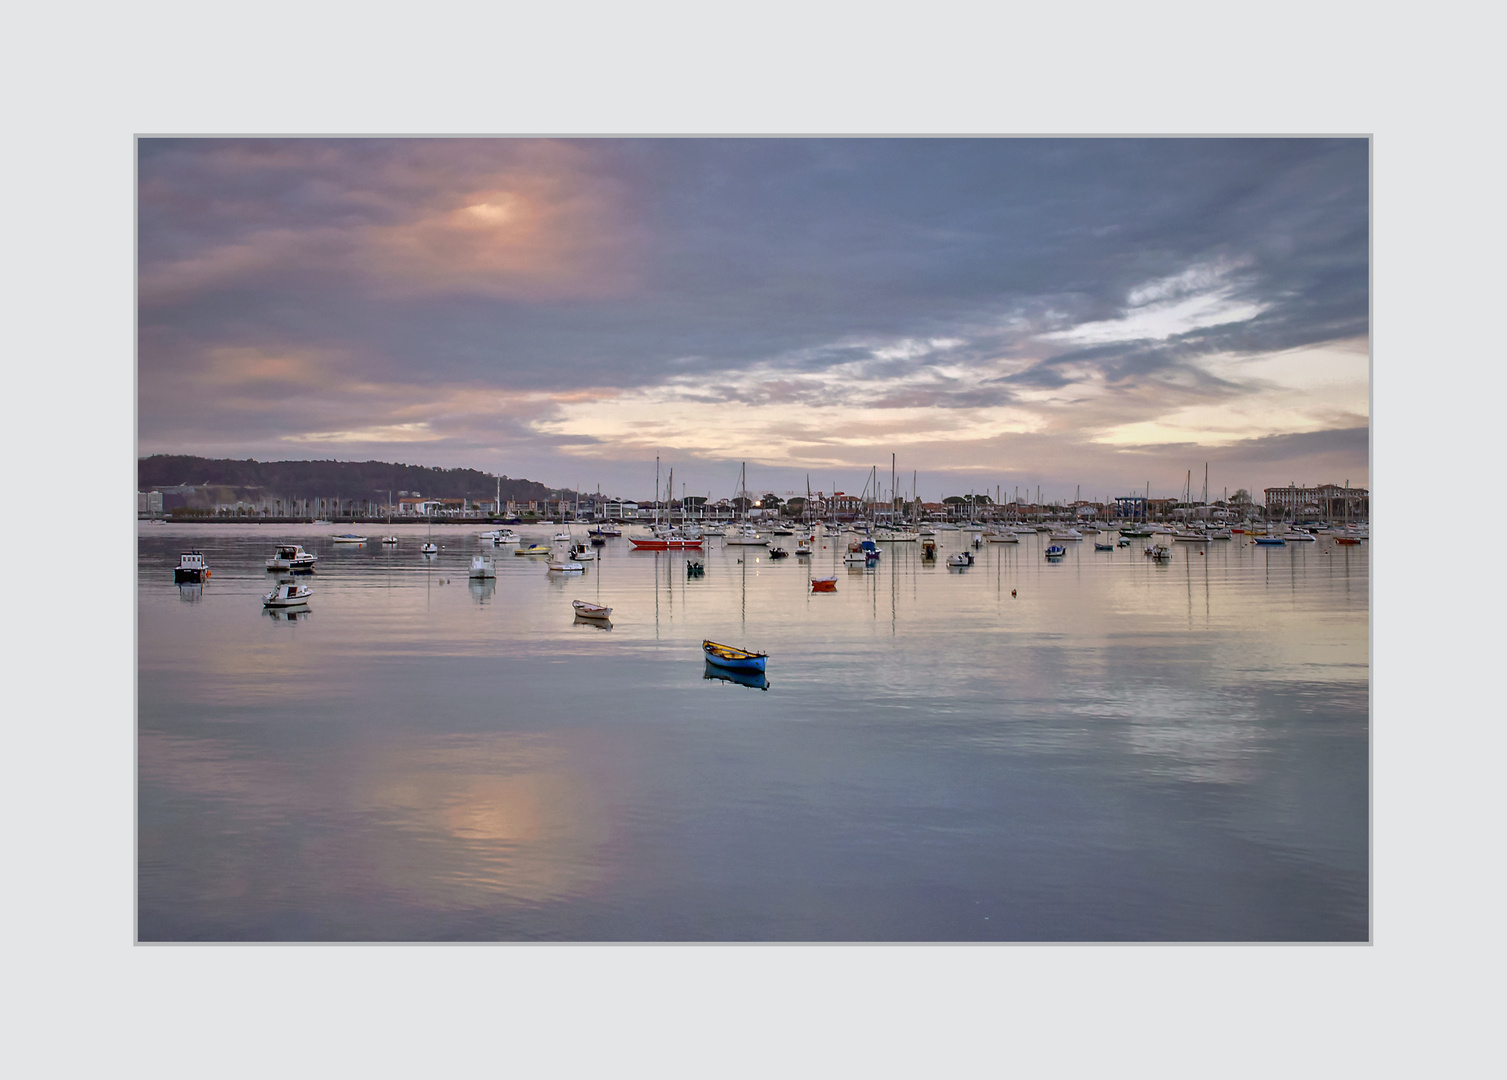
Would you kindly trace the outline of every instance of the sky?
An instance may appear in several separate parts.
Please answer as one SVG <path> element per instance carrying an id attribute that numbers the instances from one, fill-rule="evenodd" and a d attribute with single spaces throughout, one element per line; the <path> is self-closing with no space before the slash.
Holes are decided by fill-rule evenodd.
<path id="1" fill-rule="evenodd" d="M 735 495 L 743 462 L 753 492 L 861 491 L 873 466 L 888 491 L 893 457 L 900 492 L 931 500 L 972 491 L 1065 500 L 1135 493 L 1200 495 L 1207 465 L 1210 497 L 1290 483 L 1369 483 L 1369 141 L 1358 139 L 142 139 L 138 140 L 138 452 L 266 459 L 330 458 L 472 468 L 574 489 L 647 499 L 674 466 L 676 494 Z"/>

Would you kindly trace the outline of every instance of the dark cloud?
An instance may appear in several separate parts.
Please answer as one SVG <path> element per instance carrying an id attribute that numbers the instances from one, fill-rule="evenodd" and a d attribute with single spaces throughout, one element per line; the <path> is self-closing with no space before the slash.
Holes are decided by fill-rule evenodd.
<path id="1" fill-rule="evenodd" d="M 704 381 L 703 400 L 773 405 L 859 397 L 863 381 L 903 381 L 937 368 L 969 370 L 870 395 L 869 405 L 956 408 L 1012 403 L 1023 389 L 1062 389 L 1091 376 L 1116 389 L 1167 379 L 1212 400 L 1241 390 L 1198 366 L 1213 353 L 1254 353 L 1364 336 L 1369 330 L 1369 161 L 1364 139 L 142 140 L 138 143 L 141 441 L 255 430 L 255 411 L 186 393 L 217 348 L 316 351 L 341 380 L 381 385 L 498 386 L 517 392 L 647 387 L 692 374 Z M 1261 313 L 1156 339 L 1046 348 L 1033 333 L 1125 318 L 1135 290 L 1164 281 L 1166 301 L 1204 286 L 1178 277 L 1195 267 L 1220 267 L 1223 300 Z M 269 402 L 268 431 L 293 426 L 308 388 L 267 382 L 234 398 Z M 466 206 L 523 224 L 478 234 Z M 802 384 L 840 368 L 858 383 L 844 391 Z M 754 365 L 770 377 L 762 389 L 723 385 Z"/>

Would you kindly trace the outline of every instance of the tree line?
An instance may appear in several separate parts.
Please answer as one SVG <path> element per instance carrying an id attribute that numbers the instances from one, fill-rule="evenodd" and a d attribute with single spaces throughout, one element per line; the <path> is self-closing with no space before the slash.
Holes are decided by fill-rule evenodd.
<path id="1" fill-rule="evenodd" d="M 292 497 L 339 496 L 345 498 L 374 498 L 401 491 L 418 492 L 424 497 L 483 499 L 489 500 L 497 494 L 498 476 L 468 468 L 445 469 L 375 461 L 304 460 L 260 462 L 254 459 L 212 459 L 189 455 L 156 455 L 138 458 L 138 490 L 145 491 L 177 486 L 204 486 L 257 487 Z M 561 489 L 548 488 L 539 482 L 503 476 L 500 480 L 502 500 L 531 501 L 557 497 Z M 564 497 L 573 498 L 575 493 L 567 490 Z"/>

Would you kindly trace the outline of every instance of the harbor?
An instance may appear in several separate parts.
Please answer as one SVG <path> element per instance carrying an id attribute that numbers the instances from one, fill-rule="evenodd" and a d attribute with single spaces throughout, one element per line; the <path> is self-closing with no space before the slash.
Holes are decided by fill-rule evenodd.
<path id="1" fill-rule="evenodd" d="M 846 562 L 855 533 L 816 529 L 810 554 L 771 560 L 767 548 L 708 536 L 699 550 L 634 550 L 628 536 L 601 537 L 579 572 L 561 574 L 472 530 L 393 523 L 394 543 L 335 543 L 340 525 L 144 524 L 138 525 L 140 926 L 142 940 L 1364 940 L 1368 933 L 1369 543 L 1166 543 L 1166 559 L 1147 558 L 1144 539 L 1109 550 L 1070 540 L 1049 560 L 1050 532 L 1021 531 L 1010 544 L 965 529 L 936 531 L 932 558 L 918 542 L 878 542 L 878 557 Z M 277 554 L 315 557 L 302 609 L 263 607 Z M 763 672 L 715 666 L 703 646 L 714 642 L 767 656 Z M 515 527 L 516 544 L 559 551 L 561 526 Z M 201 582 L 173 581 L 183 551 L 199 553 L 208 572 Z M 470 577 L 478 556 L 490 559 L 491 576 Z"/>

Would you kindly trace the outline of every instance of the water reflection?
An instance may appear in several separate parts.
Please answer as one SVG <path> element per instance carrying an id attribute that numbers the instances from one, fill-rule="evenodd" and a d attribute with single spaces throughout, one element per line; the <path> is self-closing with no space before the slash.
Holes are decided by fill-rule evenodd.
<path id="1" fill-rule="evenodd" d="M 612 630 L 612 624 L 609 618 L 598 617 L 589 617 L 576 613 L 573 620 L 573 625 L 593 627 L 600 630 Z"/>
<path id="2" fill-rule="evenodd" d="M 706 662 L 704 668 L 703 679 L 726 682 L 761 690 L 769 690 L 770 684 L 764 672 L 743 672 L 721 668 Z"/>
<path id="3" fill-rule="evenodd" d="M 307 603 L 293 606 L 280 608 L 264 607 L 263 612 L 275 622 L 279 621 L 296 622 L 307 618 L 311 612 Z"/>
<path id="4" fill-rule="evenodd" d="M 456 530 L 435 558 L 420 557 L 425 526 L 409 526 L 400 547 L 322 561 L 315 621 L 303 610 L 260 612 L 268 550 L 286 538 L 333 553 L 327 538 L 250 526 L 194 530 L 170 526 L 144 531 L 138 543 L 138 908 L 143 938 L 592 940 L 1363 939 L 1368 931 L 1368 550 L 1180 549 L 1160 566 L 1131 547 L 1110 555 L 1070 547 L 1061 565 L 1046 565 L 1042 535 L 982 548 L 970 574 L 949 573 L 896 546 L 873 569 L 853 567 L 833 594 L 812 600 L 810 578 L 842 574 L 845 541 L 819 545 L 808 566 L 709 544 L 704 578 L 688 577 L 682 553 L 630 553 L 624 540 L 609 540 L 589 577 L 559 580 L 530 558 L 499 558 L 498 577 L 462 588 L 475 545 Z M 777 654 L 783 697 L 705 690 L 706 681 L 768 690 L 768 678 L 694 665 L 708 637 Z M 212 583 L 167 590 L 179 550 L 202 548 L 216 571 Z M 613 607 L 613 623 L 577 619 L 574 598 Z M 972 547 L 969 535 L 938 536 L 938 561 Z"/>

